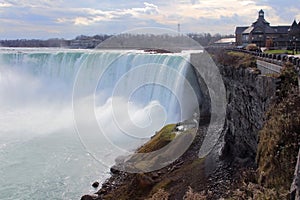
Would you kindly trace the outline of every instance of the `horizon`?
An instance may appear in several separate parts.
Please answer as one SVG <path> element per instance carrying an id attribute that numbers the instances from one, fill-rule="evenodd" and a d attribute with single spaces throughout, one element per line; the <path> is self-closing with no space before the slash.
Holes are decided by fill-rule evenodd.
<path id="1" fill-rule="evenodd" d="M 40 41 L 57 40 L 61 40 L 68 41 L 77 39 L 77 38 L 82 36 L 86 37 L 91 38 L 98 36 L 106 36 L 110 37 L 119 36 L 123 34 L 123 33 L 108 34 L 106 33 L 99 33 L 101 34 L 89 35 L 84 35 L 80 34 L 76 36 L 73 38 L 23 38 L 5 39 L 1 39 L 0 37 L 0 41 L 14 41 L 18 40 L 23 41 L 33 41 L 35 40 Z M 187 37 L 188 37 L 191 35 L 196 35 L 205 37 L 206 34 L 210 34 L 212 36 L 210 37 L 233 38 L 234 34 L 223 34 L 217 33 L 213 34 L 209 33 L 185 33 L 180 36 Z M 129 35 L 134 36 L 142 35 L 149 36 L 153 35 L 156 36 L 162 36 L 166 35 L 172 37 L 177 37 L 176 35 L 170 34 L 164 34 L 166 33 L 160 34 L 147 34 L 141 33 L 133 34 L 129 33 Z"/>
<path id="2" fill-rule="evenodd" d="M 19 1 L 15 0 L 2 0 L 0 3 L 0 10 L 1 16 L 0 21 L 2 26 L 0 30 L 0 40 L 29 39 L 38 39 L 42 40 L 54 38 L 72 39 L 80 35 L 92 36 L 104 34 L 113 35 L 125 32 L 132 29 L 143 27 L 153 27 L 171 29 L 176 31 L 179 23 L 181 28 L 181 33 L 185 34 L 192 33 L 205 33 L 226 35 L 233 34 L 236 26 L 247 26 L 252 24 L 257 18 L 257 14 L 260 9 L 265 10 L 265 19 L 273 25 L 291 25 L 293 20 L 300 21 L 300 6 L 295 1 L 289 0 L 283 2 L 278 0 L 227 0 L 223 1 L 209 0 L 204 1 L 196 0 L 183 0 L 177 1 L 167 0 L 161 3 L 157 0 L 139 1 L 134 1 L 118 0 L 113 2 L 106 0 L 99 2 L 95 0 L 89 0 L 83 1 L 75 0 L 70 3 L 66 0 L 55 1 L 51 0 L 23 0 Z"/>

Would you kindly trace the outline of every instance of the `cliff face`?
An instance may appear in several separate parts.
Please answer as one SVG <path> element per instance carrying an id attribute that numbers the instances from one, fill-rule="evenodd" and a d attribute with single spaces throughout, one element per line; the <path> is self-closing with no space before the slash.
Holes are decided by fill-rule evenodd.
<path id="1" fill-rule="evenodd" d="M 257 149 L 258 139 L 258 132 L 263 126 L 265 117 L 265 113 L 272 100 L 275 96 L 276 90 L 276 79 L 271 77 L 259 75 L 259 72 L 254 69 L 241 67 L 237 68 L 226 66 L 221 66 L 220 71 L 222 75 L 226 89 L 227 103 L 226 119 L 224 133 L 225 146 L 224 151 L 225 156 L 230 156 L 246 164 L 249 163 L 254 163 Z"/>
<path id="2" fill-rule="evenodd" d="M 210 198 L 206 199 L 217 199 L 226 195 L 227 190 L 236 182 L 235 175 L 239 171 L 234 167 L 232 167 L 231 162 L 224 162 L 215 155 L 219 155 L 219 150 L 222 149 L 223 156 L 228 158 L 232 161 L 238 161 L 243 164 L 254 164 L 257 149 L 258 137 L 258 132 L 263 126 L 266 111 L 276 93 L 276 79 L 269 77 L 260 75 L 256 69 L 250 68 L 226 66 L 218 66 L 226 89 L 226 94 L 220 93 L 216 85 L 214 96 L 214 100 L 219 100 L 218 96 L 226 96 L 227 104 L 226 103 L 225 123 L 224 128 L 220 133 L 218 142 L 211 154 L 202 159 L 198 158 L 199 148 L 202 144 L 202 135 L 207 132 L 207 124 L 201 126 L 195 140 L 188 150 L 176 161 L 169 166 L 157 171 L 153 172 L 137 174 L 131 174 L 124 172 L 112 171 L 112 177 L 103 184 L 101 189 L 96 193 L 97 197 L 91 199 L 144 199 L 149 198 L 157 193 L 162 189 L 170 199 L 182 199 L 191 186 L 197 192 L 205 191 Z M 209 111 L 211 111 L 211 120 L 215 115 L 218 120 L 219 113 L 213 111 L 213 102 L 210 101 L 207 83 L 213 83 L 216 79 L 209 70 L 205 72 L 201 71 L 206 80 L 198 74 L 198 80 L 202 93 L 203 98 L 200 107 L 204 116 L 209 116 Z M 203 63 L 199 57 L 192 57 L 192 64 Z M 145 185 L 145 180 L 151 180 Z M 218 102 L 217 106 L 222 107 Z"/>
<path id="3" fill-rule="evenodd" d="M 215 149 L 215 154 L 221 150 L 224 156 L 231 158 L 236 158 L 242 162 L 254 163 L 256 155 L 258 139 L 258 132 L 262 127 L 264 123 L 265 113 L 272 100 L 276 95 L 276 87 L 277 79 L 269 76 L 265 76 L 261 75 L 259 70 L 255 66 L 255 58 L 244 54 L 229 54 L 225 52 L 220 52 L 214 57 L 219 61 L 214 62 L 213 60 L 209 59 L 207 55 L 203 54 L 195 54 L 191 56 L 191 62 L 195 68 L 195 72 L 198 76 L 198 81 L 204 97 L 200 106 L 200 111 L 207 107 L 212 116 L 217 116 L 217 118 L 221 118 L 225 116 L 225 124 L 224 129 L 219 139 L 219 144 Z M 215 66 L 216 62 L 224 63 L 221 65 Z M 206 110 L 200 114 L 208 114 Z M 223 112 L 223 106 L 227 108 Z M 223 96 L 227 97 L 223 101 Z M 213 106 L 218 108 L 213 110 Z M 224 85 L 219 82 L 223 81 Z M 225 86 L 225 89 L 221 88 Z"/>

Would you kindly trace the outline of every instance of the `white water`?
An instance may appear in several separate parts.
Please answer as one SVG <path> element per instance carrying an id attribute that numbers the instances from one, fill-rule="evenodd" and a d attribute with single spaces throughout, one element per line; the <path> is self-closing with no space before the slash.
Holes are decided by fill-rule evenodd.
<path id="1" fill-rule="evenodd" d="M 113 164 L 116 157 L 127 151 L 131 151 L 143 143 L 163 125 L 154 121 L 166 121 L 166 123 L 174 123 L 190 117 L 197 105 L 188 101 L 184 91 L 186 86 L 180 78 L 175 76 L 170 77 L 157 65 L 163 65 L 171 68 L 184 76 L 188 66 L 187 61 L 179 54 L 147 54 L 139 52 L 122 52 L 114 51 L 108 52 L 87 50 L 83 51 L 48 49 L 0 49 L 0 185 L 0 199 L 79 199 L 82 194 L 94 191 L 90 185 L 95 180 L 102 182 L 109 176 L 109 167 Z M 105 125 L 104 129 L 105 135 L 114 145 L 119 147 L 121 151 L 115 151 L 103 136 L 97 136 L 97 140 L 92 140 L 94 131 L 89 118 L 81 117 L 82 122 L 75 121 L 85 127 L 84 132 L 76 133 L 77 128 L 73 116 L 79 113 L 84 115 L 86 102 L 90 102 L 91 98 L 94 103 L 94 115 L 100 125 Z M 154 82 L 162 80 L 172 86 L 171 92 L 164 87 L 151 84 L 142 85 L 131 92 L 129 97 L 123 97 L 131 89 L 132 85 L 137 84 L 146 79 Z M 129 120 L 138 126 L 147 128 L 147 132 L 132 132 L 129 136 L 124 133 L 124 129 L 129 128 Z M 114 123 L 113 109 L 120 110 L 128 106 L 129 116 L 119 112 L 117 117 L 122 120 L 121 128 Z M 73 91 L 77 94 L 76 101 L 81 102 L 82 108 L 74 111 L 72 99 Z M 136 74 L 130 72 L 142 66 L 143 70 Z M 91 157 L 89 153 L 96 153 L 98 161 Z M 75 80 L 79 80 L 79 84 L 74 88 Z M 117 91 L 118 81 L 122 81 Z M 180 102 L 184 108 L 180 110 Z M 107 70 L 103 71 L 106 66 L 109 66 Z M 104 73 L 100 78 L 99 73 Z M 112 105 L 113 99 L 116 103 Z M 96 81 L 97 85 L 93 85 Z"/>

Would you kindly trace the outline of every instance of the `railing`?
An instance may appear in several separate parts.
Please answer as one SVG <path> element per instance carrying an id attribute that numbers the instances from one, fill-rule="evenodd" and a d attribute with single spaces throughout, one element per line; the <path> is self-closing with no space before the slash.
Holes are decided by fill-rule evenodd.
<path id="1" fill-rule="evenodd" d="M 294 65 L 295 68 L 299 76 L 300 76 L 300 58 L 298 57 L 293 56 L 289 56 L 285 54 L 271 54 L 259 52 L 251 51 L 240 49 L 228 49 L 228 50 L 241 52 L 253 55 L 253 56 L 257 57 L 257 59 L 280 66 L 284 66 L 287 62 L 289 62 Z"/>
<path id="2" fill-rule="evenodd" d="M 265 75 L 266 74 L 278 73 L 279 74 L 281 72 L 282 66 L 280 65 L 268 62 L 258 59 L 257 58 L 256 64 L 257 62 L 257 67 L 261 72 L 261 73 Z"/>
<path id="3" fill-rule="evenodd" d="M 276 73 L 280 73 L 280 69 L 287 63 L 291 63 L 294 67 L 298 75 L 298 81 L 299 95 L 300 93 L 300 57 L 290 56 L 289 56 L 285 54 L 271 54 L 259 52 L 251 51 L 240 49 L 226 49 L 228 50 L 241 52 L 253 55 L 254 56 L 257 58 L 257 65 L 265 68 L 266 69 L 275 71 Z M 272 64 L 273 64 L 273 66 L 269 65 Z M 276 64 L 277 66 L 277 67 L 275 66 Z"/>

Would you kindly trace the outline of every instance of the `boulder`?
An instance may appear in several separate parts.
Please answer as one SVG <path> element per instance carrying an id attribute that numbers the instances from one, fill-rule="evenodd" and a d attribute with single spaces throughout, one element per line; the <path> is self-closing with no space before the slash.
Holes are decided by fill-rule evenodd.
<path id="1" fill-rule="evenodd" d="M 95 199 L 99 200 L 98 195 L 94 194 L 95 195 L 85 195 L 81 197 L 81 200 L 95 200 Z"/>
<path id="2" fill-rule="evenodd" d="M 97 181 L 95 181 L 92 185 L 92 187 L 97 188 L 99 186 L 99 182 Z"/>

